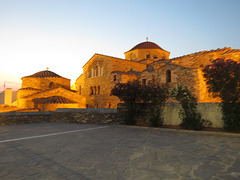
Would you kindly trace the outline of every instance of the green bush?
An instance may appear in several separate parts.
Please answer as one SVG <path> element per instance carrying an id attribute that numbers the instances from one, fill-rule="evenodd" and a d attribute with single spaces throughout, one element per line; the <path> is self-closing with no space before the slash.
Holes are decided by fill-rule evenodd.
<path id="1" fill-rule="evenodd" d="M 180 127 L 185 128 L 183 129 L 201 130 L 204 126 L 204 124 L 208 124 L 210 127 L 211 123 L 204 120 L 199 112 L 197 112 L 197 100 L 191 93 L 187 88 L 188 87 L 183 88 L 181 85 L 177 85 L 177 87 L 173 89 L 171 93 L 173 98 L 180 102 L 182 108 L 179 113 L 179 117 L 180 117 L 182 121 L 180 125 Z"/>

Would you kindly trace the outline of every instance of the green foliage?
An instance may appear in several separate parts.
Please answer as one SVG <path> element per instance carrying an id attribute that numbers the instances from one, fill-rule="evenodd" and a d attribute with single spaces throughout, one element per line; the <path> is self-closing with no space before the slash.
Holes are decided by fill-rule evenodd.
<path id="1" fill-rule="evenodd" d="M 224 129 L 228 131 L 239 131 L 240 129 L 240 103 L 234 103 L 236 104 L 228 103 L 225 102 L 221 104 L 222 111 L 224 124 Z"/>
<path id="2" fill-rule="evenodd" d="M 220 97 L 222 101 L 221 103 L 222 115 L 223 113 L 224 129 L 232 131 L 236 130 L 240 130 L 240 110 L 239 112 L 240 106 L 240 63 L 235 62 L 237 61 L 229 60 L 217 59 L 211 64 L 206 66 L 203 71 L 204 73 L 204 77 L 206 78 L 209 92 L 213 94 L 214 97 Z"/>
<path id="3" fill-rule="evenodd" d="M 182 128 L 187 129 L 199 130 L 203 128 L 203 125 L 205 121 L 202 118 L 201 114 L 197 112 L 197 100 L 186 87 L 184 89 L 181 85 L 177 85 L 177 87 L 173 89 L 171 93 L 173 98 L 180 102 L 182 108 L 179 113 L 179 117 L 182 119 L 182 123 L 180 125 Z"/>
<path id="4" fill-rule="evenodd" d="M 150 121 L 152 126 L 161 126 L 163 122 L 163 109 L 169 93 L 168 88 L 167 86 L 162 86 L 154 82 L 150 82 L 146 85 L 141 85 L 138 80 L 133 82 L 123 83 L 117 83 L 113 89 L 111 91 L 111 95 L 117 96 L 118 98 L 126 103 L 127 107 L 128 110 L 126 115 L 125 122 L 127 124 L 135 124 L 136 122 L 135 117 L 136 115 L 137 103 L 149 103 L 150 109 L 150 114 L 151 116 Z"/>
<path id="5" fill-rule="evenodd" d="M 162 126 L 163 122 L 163 112 L 165 104 L 169 96 L 169 89 L 167 85 L 160 85 L 152 81 L 147 84 L 147 86 L 144 86 L 143 97 L 142 95 L 143 99 L 144 102 L 148 102 L 150 106 L 150 115 L 151 113 L 150 122 L 153 127 Z"/>

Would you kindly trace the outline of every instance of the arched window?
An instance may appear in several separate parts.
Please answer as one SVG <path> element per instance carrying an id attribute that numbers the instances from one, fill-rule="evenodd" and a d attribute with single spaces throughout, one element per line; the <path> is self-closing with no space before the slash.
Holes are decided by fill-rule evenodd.
<path id="1" fill-rule="evenodd" d="M 146 55 L 146 59 L 149 59 L 150 57 L 150 53 L 147 53 Z"/>
<path id="2" fill-rule="evenodd" d="M 98 76 L 98 64 L 96 64 L 95 69 L 95 76 Z"/>
<path id="3" fill-rule="evenodd" d="M 90 95 L 93 95 L 93 89 L 91 85 L 90 90 Z"/>
<path id="4" fill-rule="evenodd" d="M 103 75 L 103 63 L 101 63 L 100 68 L 100 75 Z"/>
<path id="5" fill-rule="evenodd" d="M 91 78 L 93 74 L 92 69 L 92 67 L 90 67 L 89 74 L 89 78 Z"/>
<path id="6" fill-rule="evenodd" d="M 54 83 L 52 82 L 50 83 L 49 84 L 49 88 L 53 88 L 54 87 Z"/>
<path id="7" fill-rule="evenodd" d="M 94 87 L 94 95 L 98 94 L 97 93 L 97 89 L 95 85 Z"/>
<path id="8" fill-rule="evenodd" d="M 171 81 L 171 72 L 172 71 L 168 70 L 166 72 L 166 83 L 172 82 Z"/>
<path id="9" fill-rule="evenodd" d="M 98 95 L 100 95 L 100 86 L 98 86 Z"/>

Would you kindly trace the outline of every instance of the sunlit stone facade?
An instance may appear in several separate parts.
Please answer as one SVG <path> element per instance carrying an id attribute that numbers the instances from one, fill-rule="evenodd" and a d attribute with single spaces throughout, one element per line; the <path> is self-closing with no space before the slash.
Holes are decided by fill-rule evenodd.
<path id="1" fill-rule="evenodd" d="M 53 111 L 59 108 L 85 108 L 86 102 L 86 98 L 80 95 L 74 91 L 70 89 L 70 79 L 62 77 L 55 73 L 51 71 L 41 71 L 29 76 L 27 76 L 22 78 L 22 87 L 18 90 L 17 94 L 18 94 L 17 100 L 18 108 L 21 109 L 26 109 L 26 111 L 33 109 L 43 111 Z"/>
<path id="2" fill-rule="evenodd" d="M 231 59 L 240 62 L 240 49 L 226 48 L 199 52 L 171 59 L 169 59 L 170 52 L 163 49 L 155 43 L 146 41 L 135 46 L 125 53 L 125 59 L 118 58 L 99 54 L 94 54 L 90 60 L 83 66 L 83 72 L 78 78 L 70 90 L 70 79 L 64 78 L 50 71 L 42 71 L 22 78 L 22 88 L 18 90 L 18 107 L 24 109 L 33 109 L 45 111 L 52 111 L 58 108 L 117 108 L 117 104 L 121 101 L 116 97 L 110 95 L 111 90 L 117 82 L 125 83 L 129 81 L 139 80 L 142 84 L 146 84 L 153 79 L 160 84 L 167 84 L 171 87 L 175 87 L 177 83 L 188 87 L 192 93 L 196 96 L 199 102 L 219 102 L 219 99 L 214 98 L 208 93 L 206 83 L 204 79 L 202 70 L 205 66 L 218 58 Z"/>
<path id="3" fill-rule="evenodd" d="M 116 108 L 118 103 L 120 102 L 118 98 L 110 95 L 111 90 L 118 81 L 123 83 L 137 79 L 142 83 L 145 84 L 154 79 L 161 84 L 169 83 L 167 84 L 171 87 L 175 87 L 177 83 L 188 87 L 194 95 L 198 98 L 198 102 L 219 102 L 219 99 L 214 98 L 208 93 L 206 83 L 204 80 L 202 69 L 208 64 L 209 64 L 214 60 L 218 58 L 231 59 L 240 62 L 240 50 L 238 49 L 226 48 L 199 52 L 172 59 L 169 59 L 170 52 L 163 49 L 153 42 L 146 41 L 135 46 L 130 50 L 125 53 L 125 59 L 122 59 L 99 54 L 95 54 L 83 67 L 83 74 L 81 74 L 72 87 L 80 94 L 86 97 L 86 107 L 97 108 Z"/>

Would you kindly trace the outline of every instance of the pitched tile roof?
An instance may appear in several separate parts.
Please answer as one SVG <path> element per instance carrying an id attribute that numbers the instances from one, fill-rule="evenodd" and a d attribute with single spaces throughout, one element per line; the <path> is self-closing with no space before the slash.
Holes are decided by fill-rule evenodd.
<path id="1" fill-rule="evenodd" d="M 38 89 L 30 87 L 25 87 L 27 88 L 21 88 L 18 90 L 41 90 L 39 89 Z"/>
<path id="2" fill-rule="evenodd" d="M 33 99 L 33 101 L 38 103 L 45 104 L 69 104 L 78 103 L 67 98 L 60 96 L 50 96 L 52 97 L 43 98 L 39 98 Z"/>

